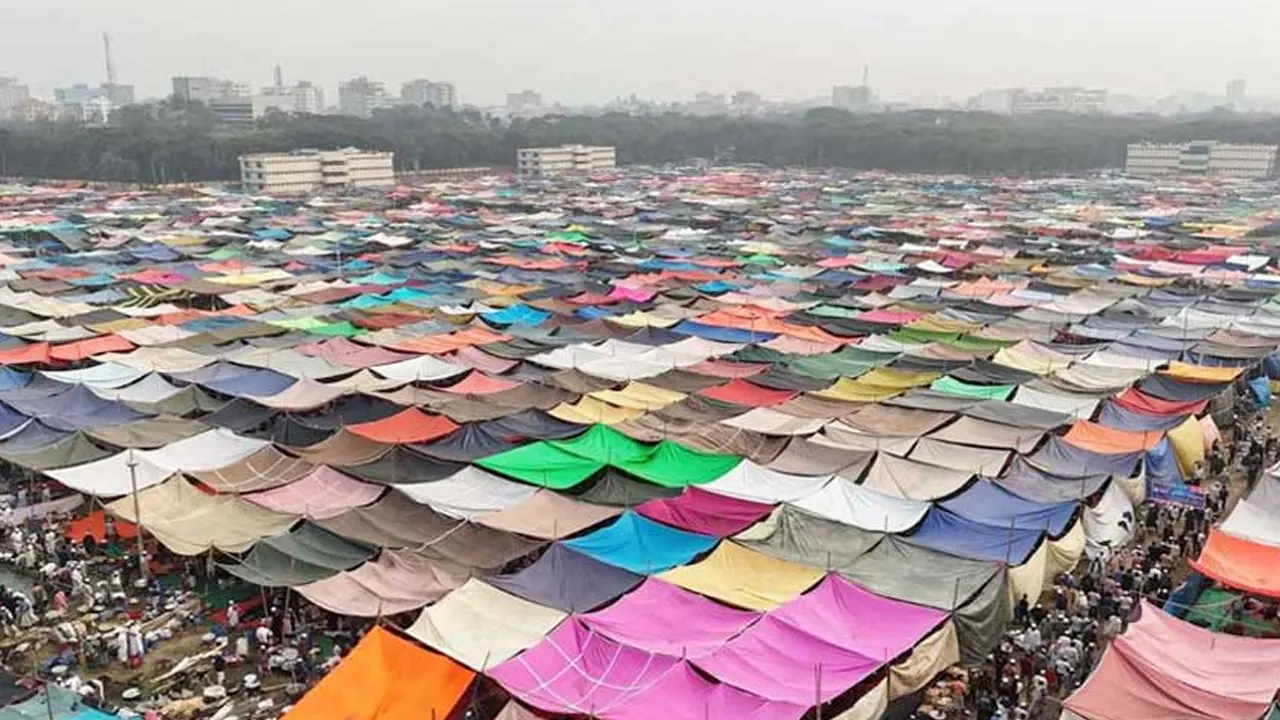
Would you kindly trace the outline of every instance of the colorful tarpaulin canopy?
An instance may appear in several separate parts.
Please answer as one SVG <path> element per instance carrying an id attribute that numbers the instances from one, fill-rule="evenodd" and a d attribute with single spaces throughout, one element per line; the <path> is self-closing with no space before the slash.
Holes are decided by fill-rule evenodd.
<path id="1" fill-rule="evenodd" d="M 405 720 L 434 715 L 443 718 L 450 714 L 474 679 L 474 673 L 444 657 L 423 649 L 391 631 L 375 626 L 335 668 L 284 715 L 289 720 L 321 720 L 340 716 L 365 720 Z"/>

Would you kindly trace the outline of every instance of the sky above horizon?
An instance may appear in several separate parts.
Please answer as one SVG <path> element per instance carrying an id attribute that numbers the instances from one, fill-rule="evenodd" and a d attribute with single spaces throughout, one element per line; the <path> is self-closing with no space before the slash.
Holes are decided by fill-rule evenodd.
<path id="1" fill-rule="evenodd" d="M 1151 98 L 1182 90 L 1222 94 L 1229 79 L 1246 78 L 1251 95 L 1280 95 L 1280 51 L 1273 36 L 1280 23 L 1278 0 L 1218 0 L 1214 2 L 1123 0 L 903 0 L 870 4 L 833 0 L 645 0 L 363 0 L 223 0 L 210 4 L 168 0 L 40 0 L 5 8 L 6 41 L 0 44 L 0 76 L 16 76 L 43 97 L 55 87 L 105 79 L 101 33 L 110 32 L 119 82 L 135 84 L 140 98 L 168 95 L 171 75 L 210 75 L 266 87 L 278 62 L 288 82 L 307 79 L 325 87 L 327 103 L 335 103 L 337 82 L 361 75 L 384 81 L 394 94 L 403 80 L 422 78 L 455 82 L 461 101 L 484 106 L 502 104 L 507 93 L 533 88 L 549 102 L 593 104 L 632 94 L 652 100 L 687 100 L 700 91 L 754 90 L 769 99 L 797 101 L 829 94 L 833 85 L 858 84 L 867 65 L 872 87 L 886 100 L 943 96 L 959 100 L 988 88 L 1080 85 Z"/>

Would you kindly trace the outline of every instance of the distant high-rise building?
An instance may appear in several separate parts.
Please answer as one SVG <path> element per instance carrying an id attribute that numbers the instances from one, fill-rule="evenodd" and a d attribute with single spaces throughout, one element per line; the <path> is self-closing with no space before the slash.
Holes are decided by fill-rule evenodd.
<path id="1" fill-rule="evenodd" d="M 290 88 L 294 97 L 295 105 L 295 112 L 302 114 L 322 114 L 325 108 L 324 99 L 324 93 L 322 88 L 307 81 L 299 81 Z"/>
<path id="2" fill-rule="evenodd" d="M 54 97 L 57 104 L 62 105 L 82 105 L 90 103 L 96 100 L 100 94 L 99 88 L 90 87 L 89 85 L 81 83 L 67 87 L 55 88 Z"/>
<path id="3" fill-rule="evenodd" d="M 1226 96 L 1227 104 L 1232 107 L 1238 109 L 1243 107 L 1246 97 L 1247 82 L 1243 79 L 1234 79 L 1227 84 L 1226 89 Z"/>
<path id="4" fill-rule="evenodd" d="M 1073 86 L 1043 88 L 1040 92 L 1018 89 L 1012 94 L 1011 113 L 1017 115 L 1047 112 L 1075 113 L 1080 114 L 1101 113 L 1105 111 L 1107 102 L 1107 91 Z"/>
<path id="5" fill-rule="evenodd" d="M 402 84 L 400 98 L 402 103 L 420 107 L 426 105 L 441 108 L 456 108 L 458 103 L 455 85 L 445 82 L 435 82 L 425 79 L 416 79 Z"/>
<path id="6" fill-rule="evenodd" d="M 201 102 L 207 104 L 215 100 L 248 97 L 250 93 L 249 87 L 244 84 L 222 79 L 210 77 L 182 76 L 174 76 L 172 80 L 173 95 L 187 102 Z"/>
<path id="7" fill-rule="evenodd" d="M 759 111 L 763 103 L 763 98 L 757 93 L 752 91 L 742 90 L 733 94 L 730 103 L 733 111 L 740 114 L 753 114 Z"/>
<path id="8" fill-rule="evenodd" d="M 0 119 L 6 119 L 19 116 L 30 99 L 30 94 L 28 86 L 19 82 L 15 77 L 0 77 Z"/>
<path id="9" fill-rule="evenodd" d="M 511 93 L 507 95 L 506 106 L 509 112 L 516 113 L 541 110 L 543 104 L 543 99 L 540 94 L 531 90 L 525 90 L 518 93 Z"/>
<path id="10" fill-rule="evenodd" d="M 262 88 L 260 93 L 253 98 L 256 104 L 263 109 L 273 109 L 290 114 L 321 114 L 324 109 L 323 89 L 306 81 L 300 81 L 293 85 L 278 85 Z"/>
<path id="11" fill-rule="evenodd" d="M 132 84 L 106 83 L 101 86 L 101 91 L 111 105 L 117 108 L 135 104 L 136 100 L 135 88 Z"/>
<path id="12" fill-rule="evenodd" d="M 725 95 L 721 93 L 698 92 L 695 96 L 693 102 L 688 106 L 688 110 L 692 113 L 698 115 L 713 115 L 724 114 L 728 108 L 728 102 Z"/>
<path id="13" fill-rule="evenodd" d="M 973 109 L 984 112 L 1003 114 L 1011 114 L 1013 98 L 1016 90 L 1012 89 L 988 89 L 975 97 L 972 103 Z"/>
<path id="14" fill-rule="evenodd" d="M 856 86 L 837 86 L 832 89 L 832 106 L 853 112 L 869 112 L 874 110 L 876 102 L 875 94 L 869 86 L 864 84 Z"/>
<path id="15" fill-rule="evenodd" d="M 382 82 L 372 80 L 363 76 L 339 84 L 339 109 L 342 114 L 363 118 L 369 118 L 377 110 L 388 107 L 390 103 L 387 96 L 385 86 Z"/>
<path id="16" fill-rule="evenodd" d="M 132 85 L 106 84 L 94 87 L 81 83 L 70 86 L 55 89 L 54 94 L 57 115 L 67 119 L 89 123 L 106 122 L 116 110 L 134 102 L 134 93 Z"/>

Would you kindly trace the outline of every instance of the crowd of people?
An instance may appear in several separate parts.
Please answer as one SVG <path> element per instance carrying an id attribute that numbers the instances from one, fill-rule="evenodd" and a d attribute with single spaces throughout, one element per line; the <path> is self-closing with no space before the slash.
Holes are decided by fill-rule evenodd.
<path id="1" fill-rule="evenodd" d="M 359 638 L 369 623 L 353 623 L 290 597 L 288 591 L 259 590 L 253 602 L 233 600 L 222 608 L 205 608 L 203 613 L 177 613 L 164 625 L 144 630 L 141 621 L 173 611 L 178 592 L 233 582 L 206 563 L 188 560 L 177 569 L 183 579 L 176 588 L 153 577 L 142 583 L 135 564 L 121 548 L 115 525 L 108 517 L 101 531 L 72 540 L 67 531 L 70 517 L 62 513 L 38 517 L 21 513 L 26 501 L 49 502 L 48 490 L 13 495 L 0 505 L 0 515 L 11 520 L 0 536 L 0 559 L 34 580 L 29 588 L 0 586 L 0 638 L 20 638 L 30 630 L 44 628 L 54 636 L 57 653 L 39 663 L 41 673 L 94 701 L 101 701 L 104 687 L 93 671 L 113 666 L 137 669 L 155 644 L 186 630 L 205 631 L 209 660 L 204 673 L 192 676 L 182 692 L 199 694 L 201 687 L 258 692 L 264 678 L 277 677 L 298 693 L 323 676 Z M 951 668 L 925 691 L 915 716 L 921 720 L 1045 720 L 1058 717 L 1060 700 L 1077 688 L 1094 668 L 1110 639 L 1124 631 L 1143 599 L 1163 606 L 1186 575 L 1186 560 L 1201 553 L 1209 529 L 1226 511 L 1234 479 L 1250 489 L 1280 458 L 1280 443 L 1259 412 L 1238 418 L 1235 432 L 1217 444 L 1187 480 L 1203 502 L 1179 504 L 1144 503 L 1136 512 L 1132 541 L 1120 547 L 1089 546 L 1078 567 L 1059 576 L 1040 598 L 1018 597 L 1009 629 L 980 666 Z M 1230 611 L 1274 623 L 1280 635 L 1280 610 L 1273 602 L 1245 599 Z M 118 620 L 106 632 L 92 620 L 104 612 Z"/>
<path id="2" fill-rule="evenodd" d="M 925 692 L 914 720 L 1048 720 L 1060 717 L 1060 701 L 1083 683 L 1098 662 L 1109 641 L 1126 629 L 1144 599 L 1163 608 L 1187 575 L 1186 561 L 1199 555 L 1211 526 L 1226 514 L 1234 478 L 1247 493 L 1280 458 L 1280 443 L 1262 413 L 1254 410 L 1236 418 L 1235 431 L 1216 444 L 1187 480 L 1193 494 L 1202 497 L 1202 503 L 1172 504 L 1146 503 L 1139 509 L 1133 540 L 1122 547 L 1089 546 L 1084 559 L 1072 571 L 1061 574 L 1041 598 L 1022 597 L 1015 603 L 1014 617 L 1004 638 L 978 668 L 953 668 Z M 1229 610 L 1267 621 L 1280 633 L 1280 609 L 1275 602 L 1246 597 Z"/>
<path id="3" fill-rule="evenodd" d="M 303 687 L 324 674 L 358 638 L 360 628 L 311 606 L 289 605 L 287 595 L 261 590 L 254 602 L 191 610 L 184 602 L 198 589 L 226 589 L 239 583 L 201 560 L 170 557 L 162 546 L 150 545 L 149 565 L 168 569 L 165 577 L 150 572 L 144 581 L 130 543 L 119 538 L 115 522 L 107 516 L 99 529 L 74 537 L 72 518 L 66 513 L 37 514 L 24 511 L 29 501 L 49 502 L 48 491 L 21 491 L 0 500 L 0 515 L 11 521 L 0 525 L 0 562 L 8 566 L 8 583 L 0 583 L 0 641 L 6 641 L 5 666 L 23 675 L 35 668 L 37 676 L 78 694 L 95 707 L 106 701 L 106 672 L 115 670 L 117 677 L 143 677 L 145 658 L 165 641 L 183 634 L 204 632 L 209 648 L 205 673 L 197 673 L 175 687 L 183 696 L 200 695 L 204 685 L 223 685 L 233 669 L 237 685 L 250 692 L 261 687 L 263 679 L 275 674 L 291 685 Z M 125 688 L 125 700 L 148 701 Z M 165 659 L 165 666 L 182 658 Z"/>

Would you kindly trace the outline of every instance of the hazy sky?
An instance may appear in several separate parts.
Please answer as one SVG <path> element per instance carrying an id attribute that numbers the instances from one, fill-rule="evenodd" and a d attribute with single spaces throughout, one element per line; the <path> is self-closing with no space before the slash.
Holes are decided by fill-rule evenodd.
<path id="1" fill-rule="evenodd" d="M 798 100 L 828 94 L 833 84 L 858 84 L 864 65 L 870 65 L 872 86 L 886 99 L 940 95 L 962 98 L 985 88 L 1076 84 L 1150 96 L 1183 89 L 1221 93 L 1230 78 L 1248 78 L 1250 94 L 1280 94 L 1280 0 L 806 0 L 212 0 L 5 0 L 0 75 L 17 75 L 41 95 L 73 81 L 100 83 L 105 75 L 100 34 L 110 32 L 120 81 L 136 84 L 140 97 L 168 94 L 170 75 L 217 75 L 259 86 L 270 84 L 273 65 L 282 64 L 287 81 L 305 79 L 322 84 L 332 104 L 338 81 L 362 74 L 385 81 L 394 93 L 402 80 L 421 77 L 454 81 L 463 102 L 485 105 L 503 103 L 506 93 L 528 88 L 565 103 L 599 102 L 630 93 L 653 99 L 685 99 L 702 89 L 721 93 L 750 88 L 770 98 Z"/>

